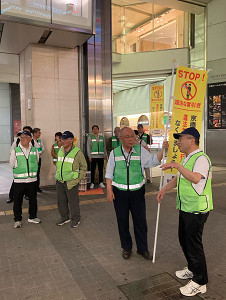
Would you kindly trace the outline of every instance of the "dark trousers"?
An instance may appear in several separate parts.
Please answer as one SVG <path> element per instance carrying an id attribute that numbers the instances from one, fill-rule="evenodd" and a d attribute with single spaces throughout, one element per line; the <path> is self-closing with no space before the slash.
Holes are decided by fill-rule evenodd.
<path id="1" fill-rule="evenodd" d="M 193 272 L 194 275 L 192 280 L 198 284 L 203 285 L 207 283 L 208 281 L 207 269 L 205 256 L 202 241 L 202 236 L 205 223 L 208 217 L 209 213 L 203 214 L 198 214 L 188 213 L 181 211 L 179 213 L 179 241 L 185 256 L 187 260 L 188 265 L 188 269 Z"/>
<path id="2" fill-rule="evenodd" d="M 57 198 L 58 208 L 62 220 L 66 220 L 70 219 L 71 214 L 71 220 L 74 221 L 79 222 L 80 220 L 80 211 L 79 202 L 78 189 L 78 185 L 72 188 L 73 189 L 68 189 L 67 186 L 66 182 L 62 183 L 58 181 L 56 183 Z M 69 205 L 70 207 L 70 215 L 69 214 Z"/>
<path id="3" fill-rule="evenodd" d="M 123 191 L 113 186 L 113 191 L 115 196 L 114 205 L 115 210 L 117 218 L 118 226 L 119 233 L 121 242 L 121 247 L 126 250 L 132 250 L 132 240 L 131 235 L 129 229 L 129 212 L 131 212 L 133 223 L 135 238 L 136 240 L 137 250 L 144 251 L 148 251 L 147 234 L 146 209 L 145 198 L 145 186 L 138 190 L 134 191 Z"/>
<path id="4" fill-rule="evenodd" d="M 37 178 L 37 189 L 40 189 L 40 176 L 41 162 L 41 158 L 40 156 L 38 165 Z"/>
<path id="5" fill-rule="evenodd" d="M 37 217 L 37 192 L 36 188 L 37 182 L 35 181 L 36 182 L 26 183 L 15 183 L 14 181 L 14 207 L 13 205 L 14 218 L 15 222 L 17 221 L 21 221 L 22 219 L 22 209 L 23 197 L 25 193 L 28 195 L 29 199 L 29 219 L 33 219 Z"/>
<path id="6" fill-rule="evenodd" d="M 92 158 L 91 167 L 91 183 L 94 183 L 95 177 L 96 164 L 98 164 L 99 178 L 99 183 L 103 182 L 103 171 L 104 159 L 102 158 Z"/>
<path id="7" fill-rule="evenodd" d="M 13 180 L 9 193 L 9 199 L 14 200 L 14 182 Z"/>

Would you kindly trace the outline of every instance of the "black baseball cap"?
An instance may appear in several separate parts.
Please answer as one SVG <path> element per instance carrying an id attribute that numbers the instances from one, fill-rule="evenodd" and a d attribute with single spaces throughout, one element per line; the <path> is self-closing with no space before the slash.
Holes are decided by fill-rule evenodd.
<path id="1" fill-rule="evenodd" d="M 73 133 L 69 131 L 66 131 L 62 134 L 61 139 L 63 139 L 74 138 L 74 137 Z"/>
<path id="2" fill-rule="evenodd" d="M 194 137 L 198 140 L 200 139 L 200 135 L 198 130 L 197 129 L 193 127 L 188 127 L 190 128 L 187 128 L 180 133 L 174 133 L 173 135 L 175 139 L 180 139 L 178 138 L 182 135 L 190 135 Z"/>
<path id="3" fill-rule="evenodd" d="M 25 131 L 21 131 L 23 132 L 19 135 L 21 136 L 22 135 L 26 135 L 30 137 L 32 137 L 31 133 L 29 131 L 23 130 Z"/>

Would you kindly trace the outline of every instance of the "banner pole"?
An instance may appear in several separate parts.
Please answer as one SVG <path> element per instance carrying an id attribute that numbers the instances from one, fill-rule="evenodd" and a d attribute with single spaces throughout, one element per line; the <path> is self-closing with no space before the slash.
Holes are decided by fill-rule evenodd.
<path id="1" fill-rule="evenodd" d="M 169 98 L 168 106 L 167 121 L 166 127 L 165 138 L 164 140 L 167 140 L 167 135 L 169 124 L 169 115 L 171 103 L 171 101 L 173 98 L 172 94 L 173 84 L 173 80 L 176 63 L 176 59 L 174 59 L 173 62 L 172 73 L 171 78 L 171 82 Z M 157 242 L 158 230 L 160 211 L 160 203 L 158 203 L 157 214 L 156 222 L 155 235 L 153 253 L 153 258 L 152 262 L 155 263 L 156 252 Z M 160 191 L 163 185 L 163 170 L 161 170 L 161 176 L 159 190 Z M 165 155 L 165 148 L 163 151 L 163 156 L 162 160 L 164 163 Z"/>

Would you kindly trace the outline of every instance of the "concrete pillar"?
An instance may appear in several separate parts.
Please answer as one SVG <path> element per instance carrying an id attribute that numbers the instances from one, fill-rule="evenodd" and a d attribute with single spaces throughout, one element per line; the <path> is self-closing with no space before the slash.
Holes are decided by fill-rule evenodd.
<path id="1" fill-rule="evenodd" d="M 43 139 L 45 150 L 42 156 L 41 179 L 41 186 L 45 186 L 54 184 L 55 167 L 52 162 L 51 153 L 51 147 L 54 141 L 54 136 L 55 132 L 69 130 L 73 132 L 78 139 L 78 146 L 80 146 L 79 95 L 78 68 L 78 49 L 68 49 L 52 47 L 46 47 L 42 45 L 29 45 L 20 55 L 20 79 L 21 101 L 21 116 L 22 126 L 26 125 L 41 128 L 41 138 Z"/>

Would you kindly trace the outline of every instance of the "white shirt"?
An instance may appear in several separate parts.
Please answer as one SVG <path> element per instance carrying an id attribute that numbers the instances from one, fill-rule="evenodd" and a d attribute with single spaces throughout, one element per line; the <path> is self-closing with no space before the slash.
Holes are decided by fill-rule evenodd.
<path id="1" fill-rule="evenodd" d="M 201 174 L 202 176 L 201 180 L 196 184 L 192 183 L 192 185 L 195 190 L 199 195 L 202 193 L 207 181 L 209 173 L 209 169 L 210 167 L 208 159 L 203 155 L 199 157 L 198 157 L 194 165 L 193 172 L 195 172 Z M 200 149 L 197 149 L 184 158 L 183 167 L 189 159 L 190 157 L 199 152 L 204 152 Z M 179 174 L 177 175 L 180 175 L 180 173 L 178 172 Z"/>
<path id="2" fill-rule="evenodd" d="M 12 169 L 17 167 L 17 160 L 15 151 L 15 147 L 11 150 L 10 157 L 10 165 Z M 31 178 L 29 177 L 25 179 L 14 179 L 14 182 L 17 183 L 28 183 L 37 181 L 37 177 Z M 20 147 L 24 154 L 27 159 L 28 159 L 32 145 L 30 141 L 28 149 L 24 148 L 20 142 L 18 146 Z M 36 147 L 37 158 L 37 162 L 39 162 L 39 155 Z"/>

